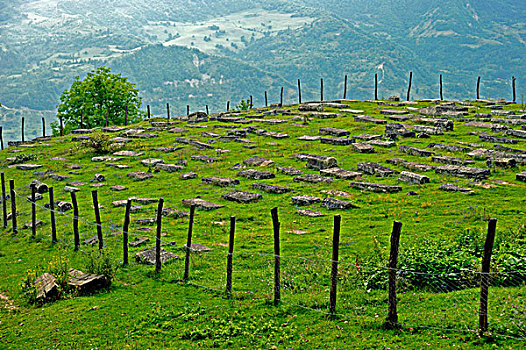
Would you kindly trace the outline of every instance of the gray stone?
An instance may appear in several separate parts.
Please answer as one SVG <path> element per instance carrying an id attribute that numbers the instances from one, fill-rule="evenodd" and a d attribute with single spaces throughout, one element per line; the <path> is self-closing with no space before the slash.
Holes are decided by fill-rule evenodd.
<path id="1" fill-rule="evenodd" d="M 518 174 L 516 174 L 516 180 L 526 182 L 526 171 L 523 172 Z"/>
<path id="2" fill-rule="evenodd" d="M 297 140 L 306 141 L 316 141 L 321 140 L 321 137 L 319 136 L 313 136 L 305 135 L 297 138 L 299 139 Z"/>
<path id="3" fill-rule="evenodd" d="M 126 150 L 121 150 L 123 151 L 118 151 L 113 153 L 113 155 L 118 156 L 119 156 L 138 157 L 144 155 L 144 152 L 138 152 Z"/>
<path id="4" fill-rule="evenodd" d="M 272 160 L 264 158 L 257 156 L 253 156 L 255 157 L 252 157 L 243 161 L 243 163 L 249 166 L 267 166 L 274 163 Z"/>
<path id="5" fill-rule="evenodd" d="M 433 155 L 436 153 L 427 150 L 421 149 L 414 147 L 404 145 L 400 145 L 399 148 L 399 152 L 403 152 L 411 155 L 416 156 L 428 157 Z"/>
<path id="6" fill-rule="evenodd" d="M 403 115 L 408 114 L 408 111 L 404 110 L 380 110 L 380 114 L 387 115 Z"/>
<path id="7" fill-rule="evenodd" d="M 214 149 L 215 147 L 206 143 L 205 143 L 198 141 L 185 138 L 181 138 L 177 137 L 175 138 L 175 142 L 180 143 L 196 146 L 201 149 L 206 149 L 204 148 L 210 149 Z"/>
<path id="8" fill-rule="evenodd" d="M 468 188 L 463 188 L 453 184 L 444 184 L 439 187 L 440 190 L 451 192 L 473 193 L 472 189 Z"/>
<path id="9" fill-rule="evenodd" d="M 218 159 L 216 158 L 203 155 L 197 155 L 195 156 L 191 156 L 192 161 L 193 160 L 200 161 L 206 163 L 213 163 L 218 161 Z"/>
<path id="10" fill-rule="evenodd" d="M 58 210 L 58 211 L 63 212 L 69 211 L 69 210 L 73 209 L 73 207 L 71 203 L 63 201 L 56 201 L 55 204 Z"/>
<path id="11" fill-rule="evenodd" d="M 184 148 L 185 147 L 162 147 L 158 148 L 155 148 L 152 150 L 164 153 L 169 153 L 178 151 Z"/>
<path id="12" fill-rule="evenodd" d="M 460 158 L 456 157 L 446 156 L 432 156 L 432 161 L 439 163 L 446 164 L 463 165 L 470 164 L 474 164 L 474 161 Z"/>
<path id="13" fill-rule="evenodd" d="M 184 133 L 190 131 L 187 129 L 176 127 L 174 128 L 172 128 L 168 130 L 171 133 Z"/>
<path id="14" fill-rule="evenodd" d="M 184 167 L 180 165 L 159 163 L 155 165 L 155 168 L 158 170 L 163 170 L 169 172 L 175 172 L 180 171 L 184 169 Z"/>
<path id="15" fill-rule="evenodd" d="M 56 174 L 51 174 L 50 173 L 49 178 L 51 178 L 57 181 L 63 181 L 69 178 L 68 176 Z"/>
<path id="16" fill-rule="evenodd" d="M 323 108 L 322 104 L 318 103 L 309 103 L 305 104 L 301 104 L 298 106 L 298 110 L 301 111 L 309 112 L 311 111 L 322 112 L 323 110 Z"/>
<path id="17" fill-rule="evenodd" d="M 322 200 L 321 205 L 321 206 L 325 207 L 330 210 L 336 209 L 340 210 L 344 210 L 354 208 L 360 208 L 355 205 L 349 202 L 333 198 L 331 198 L 327 197 Z"/>
<path id="18" fill-rule="evenodd" d="M 400 181 L 405 182 L 411 184 L 422 184 L 429 183 L 429 177 L 411 172 L 403 171 L 400 173 L 399 179 Z"/>
<path id="19" fill-rule="evenodd" d="M 193 252 L 208 252 L 212 250 L 212 249 L 208 247 L 198 243 L 192 243 L 190 247 L 190 250 Z M 183 248 L 187 249 L 187 245 L 183 245 L 185 246 Z"/>
<path id="20" fill-rule="evenodd" d="M 355 140 L 351 138 L 330 137 L 329 137 L 323 137 L 319 139 L 322 144 L 328 144 L 335 145 L 344 146 L 352 144 Z"/>
<path id="21" fill-rule="evenodd" d="M 443 135 L 444 133 L 442 128 L 438 127 L 427 126 L 417 125 L 412 125 L 414 126 L 409 126 L 409 128 L 416 132 L 420 133 L 424 133 L 428 135 Z"/>
<path id="22" fill-rule="evenodd" d="M 380 177 L 384 177 L 393 176 L 399 174 L 399 172 L 383 166 L 379 164 L 371 162 L 366 162 L 364 163 L 358 163 L 357 166 L 358 170 L 359 170 L 366 174 L 379 176 Z"/>
<path id="23" fill-rule="evenodd" d="M 108 126 L 110 127 L 105 127 L 101 129 L 102 132 L 106 132 L 111 133 L 120 132 L 126 130 L 126 128 L 125 127 L 113 126 Z"/>
<path id="24" fill-rule="evenodd" d="M 134 241 L 128 242 L 129 246 L 134 247 L 136 247 L 144 244 L 149 242 L 150 240 L 149 238 L 140 236 L 137 236 Z"/>
<path id="25" fill-rule="evenodd" d="M 223 195 L 222 196 L 223 199 L 240 203 L 250 203 L 258 200 L 262 198 L 262 194 L 253 193 L 242 191 L 236 190 Z"/>
<path id="26" fill-rule="evenodd" d="M 381 184 L 372 183 L 360 182 L 352 182 L 351 181 L 350 186 L 357 189 L 380 193 L 378 192 L 385 193 L 393 193 L 398 192 L 402 190 L 402 186 L 396 186 Z"/>
<path id="27" fill-rule="evenodd" d="M 190 207 L 195 204 L 195 208 L 199 210 L 207 210 L 205 211 L 212 210 L 222 208 L 223 206 L 203 200 L 199 198 L 195 198 L 191 199 L 183 199 L 182 204 L 183 206 Z"/>
<path id="28" fill-rule="evenodd" d="M 94 177 L 93 181 L 96 182 L 104 182 L 106 179 L 104 175 L 102 174 L 95 174 Z"/>
<path id="29" fill-rule="evenodd" d="M 185 173 L 181 174 L 180 178 L 183 180 L 185 180 L 194 179 L 198 177 L 198 174 L 194 172 L 188 172 L 190 173 Z"/>
<path id="30" fill-rule="evenodd" d="M 258 183 L 254 183 L 256 184 L 252 184 L 252 188 L 262 190 L 269 193 L 280 194 L 286 193 L 289 192 L 293 192 L 293 189 L 281 186 Z"/>
<path id="31" fill-rule="evenodd" d="M 509 129 L 504 133 L 509 136 L 512 136 L 520 138 L 526 138 L 526 131 L 522 130 Z"/>
<path id="32" fill-rule="evenodd" d="M 374 147 L 373 147 L 367 143 L 352 143 L 352 146 L 354 150 L 360 153 L 374 153 L 375 151 Z"/>
<path id="33" fill-rule="evenodd" d="M 346 136 L 350 135 L 350 132 L 346 130 L 334 128 L 332 127 L 322 127 L 324 128 L 320 128 L 319 131 L 320 135 L 330 135 L 338 137 Z"/>
<path id="34" fill-rule="evenodd" d="M 238 179 L 227 178 L 223 177 L 218 177 L 212 176 L 214 177 L 208 177 L 202 178 L 202 182 L 208 184 L 216 185 L 217 186 L 226 187 L 238 185 L 240 183 Z"/>
<path id="35" fill-rule="evenodd" d="M 392 141 L 376 140 L 372 140 L 367 143 L 377 146 L 386 147 L 392 147 L 396 146 L 396 143 Z"/>
<path id="36" fill-rule="evenodd" d="M 310 217 L 320 217 L 325 216 L 325 214 L 318 212 L 310 210 L 304 209 L 303 210 L 299 210 L 296 212 L 298 215 Z"/>
<path id="37" fill-rule="evenodd" d="M 127 200 L 115 200 L 117 201 L 113 201 L 112 204 L 115 207 L 121 207 L 126 206 L 127 202 Z"/>
<path id="38" fill-rule="evenodd" d="M 357 122 L 366 122 L 378 124 L 387 124 L 387 121 L 382 119 L 375 118 L 370 116 L 362 115 L 358 115 L 354 116 L 354 121 Z"/>
<path id="39" fill-rule="evenodd" d="M 35 194 L 35 202 L 43 199 L 43 195 L 37 192 Z M 26 197 L 28 201 L 32 201 L 31 196 L 28 196 Z M 1 203 L 1 198 L 0 201 Z"/>
<path id="40" fill-rule="evenodd" d="M 123 143 L 121 144 L 132 142 L 132 140 L 128 138 L 124 137 L 115 137 L 110 139 L 110 141 L 117 143 Z"/>
<path id="41" fill-rule="evenodd" d="M 139 219 L 135 222 L 140 225 L 152 225 L 156 223 L 156 219 L 154 218 L 142 218 L 144 219 Z"/>
<path id="42" fill-rule="evenodd" d="M 48 185 L 40 181 L 35 179 L 29 185 L 34 187 L 36 192 L 40 194 L 47 193 L 48 191 Z"/>
<path id="43" fill-rule="evenodd" d="M 35 223 L 35 228 L 43 227 L 44 223 L 42 220 L 36 220 Z M 32 222 L 28 222 L 23 225 L 23 227 L 27 229 L 28 228 L 32 228 L 33 226 Z"/>
<path id="44" fill-rule="evenodd" d="M 181 218 L 186 217 L 190 214 L 188 213 L 190 212 L 173 209 L 169 207 L 163 207 L 162 212 L 162 216 L 168 217 L 172 217 Z M 157 208 L 155 211 L 156 215 L 157 213 Z"/>
<path id="45" fill-rule="evenodd" d="M 48 273 L 44 273 L 35 279 L 33 283 L 37 291 L 36 296 L 36 300 L 50 300 L 58 296 L 59 292 L 58 285 L 56 281 L 55 277 Z"/>
<path id="46" fill-rule="evenodd" d="M 494 148 L 501 151 L 508 152 L 514 152 L 524 154 L 526 154 L 526 150 L 517 149 L 504 146 L 500 145 L 501 144 L 496 144 L 495 146 L 494 144 Z"/>
<path id="47" fill-rule="evenodd" d="M 72 142 L 77 142 L 86 141 L 90 140 L 90 137 L 86 135 L 82 135 L 80 136 L 73 136 L 71 139 Z"/>
<path id="48" fill-rule="evenodd" d="M 16 168 L 19 170 L 34 170 L 43 167 L 43 165 L 35 164 L 16 164 Z"/>
<path id="49" fill-rule="evenodd" d="M 155 165 L 160 163 L 164 163 L 164 160 L 160 159 L 153 158 L 149 158 L 141 161 L 141 164 L 145 166 L 155 166 Z"/>
<path id="50" fill-rule="evenodd" d="M 362 175 L 362 173 L 358 172 L 351 171 L 339 168 L 335 168 L 324 169 L 320 170 L 320 174 L 322 175 L 331 177 L 336 178 L 350 180 L 348 179 L 353 179 Z"/>
<path id="51" fill-rule="evenodd" d="M 115 185 L 117 186 L 112 186 L 111 185 L 110 190 L 119 191 L 127 190 L 127 187 L 123 186 Z"/>
<path id="52" fill-rule="evenodd" d="M 154 175 L 150 173 L 148 173 L 141 171 L 134 171 L 136 172 L 131 172 L 127 174 L 128 177 L 133 179 L 136 180 L 144 181 L 145 180 L 153 177 Z"/>
<path id="53" fill-rule="evenodd" d="M 509 168 L 513 168 L 517 166 L 517 162 L 515 159 L 511 158 L 500 158 L 494 157 L 496 158 L 491 158 L 486 161 L 486 165 L 489 167 L 495 166 L 493 167 Z"/>
<path id="54" fill-rule="evenodd" d="M 368 141 L 377 140 L 381 138 L 381 135 L 362 134 L 361 134 L 354 136 L 355 139 L 359 139 L 361 140 Z"/>
<path id="55" fill-rule="evenodd" d="M 298 195 L 300 196 L 295 196 L 291 198 L 293 204 L 303 206 L 311 205 L 317 203 L 321 202 L 321 199 L 317 197 L 308 195 Z"/>
<path id="56" fill-rule="evenodd" d="M 326 169 L 330 168 L 337 167 L 337 162 L 336 158 L 320 155 L 305 154 L 301 153 L 293 156 L 293 157 L 303 161 L 307 161 L 307 167 L 313 169 L 321 170 L 322 169 Z"/>
<path id="57" fill-rule="evenodd" d="M 91 161 L 94 162 L 107 162 L 109 161 L 114 162 L 119 161 L 123 159 L 122 157 L 104 156 L 98 156 L 96 157 L 92 157 Z"/>
<path id="58" fill-rule="evenodd" d="M 300 175 L 304 173 L 303 171 L 292 167 L 277 167 L 277 171 L 284 174 L 292 176 Z"/>
<path id="59" fill-rule="evenodd" d="M 437 167 L 433 166 L 431 166 L 427 164 L 423 164 L 415 162 L 404 162 L 400 164 L 400 165 L 407 169 L 415 171 L 425 172 L 428 171 L 433 170 Z"/>
<path id="60" fill-rule="evenodd" d="M 129 138 L 134 139 L 147 139 L 159 137 L 158 136 L 157 134 L 149 134 L 141 133 L 139 134 L 134 134 L 128 135 Z"/>
<path id="61" fill-rule="evenodd" d="M 72 134 L 90 134 L 92 131 L 92 129 L 76 129 L 71 131 Z"/>
<path id="62" fill-rule="evenodd" d="M 303 175 L 294 177 L 293 180 L 294 182 L 298 182 L 319 183 L 326 183 L 331 182 L 334 180 L 333 179 L 329 177 L 325 177 L 315 174 L 305 174 Z"/>
<path id="63" fill-rule="evenodd" d="M 471 150 L 470 148 L 459 146 L 451 145 L 436 143 L 430 143 L 426 148 L 444 149 L 450 152 L 470 152 Z"/>
<path id="64" fill-rule="evenodd" d="M 482 141 L 493 143 L 498 143 L 515 144 L 519 143 L 519 140 L 504 138 L 500 137 L 490 136 L 480 135 L 479 138 Z"/>
<path id="65" fill-rule="evenodd" d="M 148 198 L 134 197 L 130 197 L 130 199 L 136 202 L 144 205 L 156 203 L 159 201 L 157 198 Z"/>
<path id="66" fill-rule="evenodd" d="M 388 123 L 386 126 L 385 131 L 385 135 L 388 137 L 394 137 L 398 136 L 407 137 L 415 137 L 416 135 L 414 131 L 411 131 L 407 129 L 404 125 L 396 123 Z"/>
<path id="67" fill-rule="evenodd" d="M 139 252 L 135 254 L 137 262 L 144 264 L 152 265 L 156 265 L 156 247 L 151 248 L 151 249 Z M 179 258 L 178 256 L 171 252 L 165 250 L 161 248 L 160 253 L 160 258 L 161 264 L 165 264 Z"/>
<path id="68" fill-rule="evenodd" d="M 247 169 L 238 172 L 237 175 L 251 179 L 259 180 L 262 179 L 268 179 L 275 178 L 275 174 L 267 172 L 265 172 L 253 169 Z"/>
<path id="69" fill-rule="evenodd" d="M 438 174 L 442 174 L 459 177 L 476 179 L 478 180 L 487 178 L 490 174 L 490 170 L 486 169 L 470 167 L 453 165 L 442 165 L 444 166 L 437 167 L 434 171 Z"/>
<path id="70" fill-rule="evenodd" d="M 79 188 L 70 186 L 65 186 L 64 189 L 64 191 L 71 193 L 79 192 L 80 190 Z"/>
<path id="71" fill-rule="evenodd" d="M 117 169 L 127 169 L 131 168 L 131 166 L 126 164 L 112 163 L 106 163 L 106 165 Z"/>

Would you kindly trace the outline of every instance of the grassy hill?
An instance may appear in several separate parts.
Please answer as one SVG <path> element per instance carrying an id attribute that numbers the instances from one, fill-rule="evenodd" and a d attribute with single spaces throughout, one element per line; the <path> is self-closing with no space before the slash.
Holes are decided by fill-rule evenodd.
<path id="1" fill-rule="evenodd" d="M 526 185 L 517 174 L 524 173 L 524 107 L 518 104 L 498 104 L 480 101 L 437 106 L 436 102 L 368 102 L 348 100 L 312 107 L 294 105 L 212 115 L 209 121 L 189 122 L 184 118 L 147 120 L 115 132 L 103 131 L 110 137 L 130 139 L 100 155 L 81 141 L 74 141 L 78 134 L 39 140 L 0 151 L 4 178 L 15 180 L 19 233 L 13 234 L 10 224 L 0 233 L 0 343 L 2 348 L 192 348 L 347 348 L 410 347 L 517 348 L 524 344 L 524 291 L 526 259 L 523 195 Z M 32 276 L 72 268 L 90 272 L 107 266 L 118 267 L 111 287 L 90 294 L 67 290 L 59 300 L 41 305 L 28 304 L 20 284 Z M 44 222 L 34 236 L 21 226 L 31 221 L 30 183 L 34 178 L 54 187 L 55 200 L 72 202 L 66 186 L 78 187 L 80 251 L 74 252 L 72 211 L 56 212 L 58 243 L 51 244 L 49 211 L 42 206 L 50 200 L 47 192 L 37 202 L 36 217 Z M 489 301 L 490 335 L 477 336 L 480 265 L 488 218 L 498 218 Z M 392 330 L 383 327 L 387 311 L 387 264 L 392 226 L 395 220 L 403 223 L 399 262 L 398 308 L 400 328 Z M 162 219 L 162 248 L 179 256 L 156 274 L 153 267 L 135 262 L 134 254 L 154 245 L 156 226 L 152 223 L 158 203 L 143 198 L 162 199 L 170 209 Z M 189 281 L 182 282 L 189 209 L 182 200 L 198 198 L 223 206 L 212 211 L 197 210 L 193 226 L 193 242 L 212 248 L 207 252 L 192 252 Z M 342 216 L 336 316 L 328 314 L 333 221 L 335 213 Z M 273 307 L 274 255 L 270 210 L 277 206 L 280 223 L 282 304 Z M 334 156 L 340 169 L 362 173 L 353 179 L 343 179 L 306 166 L 307 161 L 297 154 Z M 144 236 L 150 241 L 130 249 L 130 266 L 122 267 L 124 207 L 117 202 L 134 197 L 131 217 L 130 242 Z M 383 177 L 366 173 L 363 163 L 374 162 L 399 172 L 410 171 L 429 178 L 429 183 L 411 184 L 399 180 L 399 174 Z M 230 216 L 236 216 L 232 299 L 224 294 Z M 83 242 L 96 234 L 91 190 L 98 190 L 105 255 L 99 256 L 97 248 Z M 443 162 L 463 163 L 490 173 L 478 179 L 442 174 Z M 393 144 L 385 143 L 386 122 L 392 123 L 402 115 L 408 118 L 402 123 L 421 137 L 397 137 Z M 224 195 L 237 190 L 263 195 L 256 203 L 241 203 L 228 200 Z M 397 186 L 393 193 L 371 192 L 352 187 L 352 181 Z M 513 167 L 489 166 L 487 162 L 504 157 L 519 162 Z M 212 175 L 240 180 L 221 187 L 209 182 Z M 241 172 L 252 168 L 265 173 L 270 179 L 251 179 Z M 280 186 L 293 192 L 269 193 L 254 184 Z M 347 209 L 330 209 L 322 203 L 336 203 L 335 198 L 354 206 Z M 143 181 L 133 180 L 128 174 L 139 170 L 153 176 Z M 444 191 L 441 187 L 448 184 L 471 189 L 469 193 Z M 184 61 L 174 63 L 199 76 L 199 69 Z M 302 195 L 317 197 L 311 205 L 301 204 L 295 197 Z M 173 165 L 172 172 L 151 163 L 154 158 Z M 272 162 L 247 165 L 252 157 L 262 157 Z M 320 129 L 329 127 L 328 133 L 349 133 L 334 140 Z M 36 170 L 21 170 L 26 163 L 43 165 Z M 297 213 L 308 208 L 321 216 L 304 216 Z M 304 173 L 296 176 L 279 167 L 292 167 Z M 100 131 L 92 130 L 85 138 L 100 139 Z M 374 148 L 374 153 L 361 153 L 365 142 Z M 447 128 L 425 129 L 421 126 L 443 125 L 449 119 Z M 206 67 L 209 58 L 193 52 Z M 307 182 L 321 173 L 323 183 Z M 196 172 L 197 178 L 184 179 L 182 174 Z M 420 113 L 443 114 L 440 120 Z M 99 162 L 101 156 L 120 157 Z M 101 183 L 94 174 L 105 175 Z M 125 150 L 139 153 L 113 153 Z"/>

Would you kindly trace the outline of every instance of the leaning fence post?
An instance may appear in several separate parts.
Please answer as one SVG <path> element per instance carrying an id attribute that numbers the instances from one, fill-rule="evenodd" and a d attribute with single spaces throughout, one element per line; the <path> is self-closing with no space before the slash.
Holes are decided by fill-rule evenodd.
<path id="1" fill-rule="evenodd" d="M 126 205 L 124 222 L 123 229 L 123 264 L 124 266 L 128 265 L 128 232 L 130 220 L 131 200 L 128 198 Z"/>
<path id="2" fill-rule="evenodd" d="M 75 192 L 71 192 L 71 197 L 74 213 L 73 222 L 74 240 L 74 244 L 75 246 L 74 251 L 78 251 L 80 246 L 80 240 L 78 224 L 79 218 L 79 214 L 77 200 Z"/>
<path id="3" fill-rule="evenodd" d="M 336 309 L 337 291 L 337 283 L 338 265 L 339 247 L 340 233 L 341 215 L 335 215 L 334 218 L 333 244 L 332 251 L 332 262 L 331 275 L 330 298 L 330 312 L 334 313 Z"/>
<path id="4" fill-rule="evenodd" d="M 410 95 L 412 80 L 412 71 L 410 71 L 408 87 L 407 94 L 407 99 L 405 100 L 409 101 L 410 99 Z"/>
<path id="5" fill-rule="evenodd" d="M 25 119 L 23 116 L 21 119 L 21 138 L 22 142 L 25 142 Z"/>
<path id="6" fill-rule="evenodd" d="M 348 77 L 349 76 L 345 75 L 344 82 L 344 90 L 343 99 L 346 99 L 347 91 L 347 81 Z"/>
<path id="7" fill-rule="evenodd" d="M 375 87 L 374 91 L 375 101 L 379 100 L 378 99 L 378 93 L 377 95 L 378 89 L 378 81 L 377 74 L 375 74 Z"/>
<path id="8" fill-rule="evenodd" d="M 323 78 L 321 78 L 320 83 L 320 97 L 321 97 L 320 101 L 323 102 L 324 99 L 323 96 L 324 98 L 323 93 Z"/>
<path id="9" fill-rule="evenodd" d="M 274 306 L 278 305 L 281 299 L 280 290 L 280 246 L 279 235 L 280 225 L 278 217 L 278 208 L 276 207 L 271 210 L 272 219 L 273 223 L 274 241 L 274 255 L 275 259 L 274 280 Z"/>
<path id="10" fill-rule="evenodd" d="M 480 83 L 481 77 L 479 76 L 478 75 L 477 84 L 476 92 L 477 96 L 477 100 L 481 99 L 480 98 L 479 93 Z"/>
<path id="11" fill-rule="evenodd" d="M 443 89 L 442 74 L 440 74 L 440 99 L 442 102 L 443 98 Z"/>
<path id="12" fill-rule="evenodd" d="M 170 117 L 170 107 L 169 103 L 166 103 L 167 113 L 167 118 L 169 121 Z"/>
<path id="13" fill-rule="evenodd" d="M 189 105 L 185 106 L 187 107 L 187 116 L 191 115 L 190 114 L 190 106 Z"/>
<path id="14" fill-rule="evenodd" d="M 226 287 L 226 291 L 227 297 L 231 296 L 232 287 L 232 283 L 233 257 L 234 239 L 235 231 L 235 223 L 236 217 L 231 215 L 230 220 L 230 230 L 228 250 L 227 261 L 227 270 Z"/>
<path id="15" fill-rule="evenodd" d="M 59 117 L 60 127 L 60 136 L 63 136 L 64 132 L 63 129 L 63 117 L 61 116 Z"/>
<path id="16" fill-rule="evenodd" d="M 516 96 L 515 81 L 516 79 L 513 75 L 512 78 L 512 102 L 516 102 Z"/>
<path id="17" fill-rule="evenodd" d="M 280 105 L 282 108 L 283 104 L 283 93 L 284 89 L 285 88 L 281 87 L 280 100 Z"/>
<path id="18" fill-rule="evenodd" d="M 228 112 L 230 108 L 230 101 L 227 101 L 226 110 Z"/>
<path id="19" fill-rule="evenodd" d="M 264 92 L 265 100 L 265 107 L 268 107 L 268 100 L 267 91 Z"/>
<path id="20" fill-rule="evenodd" d="M 253 97 L 254 96 L 250 95 L 250 109 L 254 108 L 253 107 Z"/>
<path id="21" fill-rule="evenodd" d="M 191 205 L 190 212 L 189 225 L 187 239 L 187 243 L 185 247 L 186 252 L 185 261 L 185 265 L 184 276 L 183 278 L 185 281 L 188 280 L 189 275 L 189 271 L 190 257 L 192 240 L 193 226 L 195 209 L 195 205 Z"/>
<path id="22" fill-rule="evenodd" d="M 488 222 L 488 228 L 487 235 L 484 247 L 482 260 L 481 283 L 480 305 L 479 316 L 479 329 L 481 335 L 488 330 L 488 318 L 487 314 L 488 304 L 488 296 L 490 277 L 489 275 L 491 258 L 496 230 L 496 225 L 497 219 L 491 218 Z"/>
<path id="23" fill-rule="evenodd" d="M 92 191 L 92 195 L 94 210 L 95 215 L 97 230 L 97 236 L 98 240 L 99 250 L 103 250 L 103 245 L 102 226 L 100 216 L 99 206 L 97 193 L 96 189 Z"/>
<path id="24" fill-rule="evenodd" d="M 7 205 L 6 200 L 7 202 L 6 193 L 5 179 L 5 175 L 3 172 L 0 174 L 1 178 L 1 182 L 2 198 L 3 221 L 3 227 L 6 228 L 7 226 Z"/>
<path id="25" fill-rule="evenodd" d="M 18 233 L 16 216 L 17 216 L 15 191 L 14 184 L 14 179 L 10 179 L 9 182 L 10 189 L 11 205 L 11 212 L 12 226 L 13 234 L 17 234 Z"/>
<path id="26" fill-rule="evenodd" d="M 162 196 L 159 200 L 157 212 L 157 221 L 156 242 L 156 262 L 155 273 L 159 273 L 161 270 L 161 235 L 162 213 L 164 200 Z"/>
<path id="27" fill-rule="evenodd" d="M 300 105 L 302 103 L 301 92 L 301 86 L 300 79 L 298 79 L 298 100 Z"/>
<path id="28" fill-rule="evenodd" d="M 206 111 L 207 117 L 209 114 L 209 108 L 207 104 L 206 106 Z"/>
<path id="29" fill-rule="evenodd" d="M 150 119 L 151 115 L 150 105 L 147 105 L 147 118 Z"/>
<path id="30" fill-rule="evenodd" d="M 0 148 L 1 148 L 0 150 L 4 150 L 4 146 L 3 133 L 3 128 L 4 127 L 0 126 Z"/>
<path id="31" fill-rule="evenodd" d="M 31 219 L 32 229 L 32 237 L 35 238 L 36 236 L 36 203 L 35 205 L 36 197 L 36 189 L 34 184 L 31 184 L 30 189 L 31 187 L 31 203 L 32 209 L 31 213 L 32 213 Z"/>
<path id="32" fill-rule="evenodd" d="M 402 223 L 395 220 L 393 224 L 393 229 L 391 235 L 391 244 L 389 262 L 389 285 L 388 308 L 388 316 L 387 320 L 390 327 L 395 327 L 398 322 L 397 307 L 396 293 L 397 273 L 397 265 L 399 245 Z"/>
<path id="33" fill-rule="evenodd" d="M 52 243 L 56 243 L 57 241 L 57 235 L 55 218 L 54 205 L 54 192 L 53 187 L 49 187 L 49 201 L 50 209 L 51 225 L 52 233 L 51 231 L 52 239 Z"/>
<path id="34" fill-rule="evenodd" d="M 42 128 L 43 134 L 42 132 L 42 137 L 46 137 L 45 119 L 46 118 L 42 117 Z"/>

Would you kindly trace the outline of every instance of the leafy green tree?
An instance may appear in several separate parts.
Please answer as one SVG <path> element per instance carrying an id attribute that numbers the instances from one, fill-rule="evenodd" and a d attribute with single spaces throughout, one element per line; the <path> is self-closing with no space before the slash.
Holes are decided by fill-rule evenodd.
<path id="1" fill-rule="evenodd" d="M 250 103 L 250 99 L 243 100 L 243 98 L 238 105 L 236 105 L 234 110 L 237 111 L 249 111 L 251 108 L 252 107 Z"/>
<path id="2" fill-rule="evenodd" d="M 111 73 L 110 68 L 102 66 L 91 72 L 82 80 L 77 76 L 70 89 L 63 92 L 57 106 L 58 110 L 57 117 L 63 121 L 64 134 L 79 127 L 88 128 L 105 126 L 108 112 L 108 125 L 124 125 L 126 106 L 128 110 L 128 122 L 132 123 L 138 121 L 142 118 L 141 105 L 141 99 L 134 83 L 129 82 L 127 77 Z M 55 121 L 52 125 L 54 134 L 59 134 L 59 123 Z M 81 111 L 83 116 L 81 126 Z"/>

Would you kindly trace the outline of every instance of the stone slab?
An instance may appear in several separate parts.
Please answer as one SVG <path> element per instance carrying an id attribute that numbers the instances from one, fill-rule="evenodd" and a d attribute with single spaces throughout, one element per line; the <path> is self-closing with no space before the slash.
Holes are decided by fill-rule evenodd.
<path id="1" fill-rule="evenodd" d="M 188 207 L 192 207 L 190 206 L 195 205 L 195 208 L 199 210 L 207 210 L 205 211 L 212 210 L 222 208 L 223 206 L 218 204 L 212 203 L 199 198 L 194 198 L 190 199 L 183 199 L 182 201 L 182 205 Z"/>
<path id="2" fill-rule="evenodd" d="M 402 186 L 397 186 L 381 184 L 372 183 L 360 182 L 351 182 L 350 184 L 353 188 L 372 192 L 383 193 L 394 193 L 398 192 L 402 190 Z"/>
<path id="3" fill-rule="evenodd" d="M 321 202 L 321 199 L 318 197 L 307 195 L 298 195 L 300 196 L 295 196 L 291 198 L 292 203 L 296 205 L 305 206 L 310 205 Z"/>
<path id="4" fill-rule="evenodd" d="M 269 193 L 281 194 L 291 192 L 293 192 L 293 189 L 281 186 L 266 184 L 258 183 L 254 183 L 256 184 L 252 184 L 252 188 L 262 190 Z"/>
<path id="5" fill-rule="evenodd" d="M 250 203 L 256 201 L 257 201 L 262 198 L 262 195 L 260 194 L 241 191 L 236 190 L 223 195 L 222 196 L 223 199 L 240 203 Z"/>
<path id="6" fill-rule="evenodd" d="M 137 262 L 150 265 L 156 265 L 156 247 L 151 248 L 151 249 L 139 252 L 135 254 Z M 161 264 L 165 264 L 179 258 L 178 256 L 171 252 L 169 252 L 161 248 L 160 253 L 160 258 Z"/>
<path id="7" fill-rule="evenodd" d="M 348 180 L 353 179 L 362 175 L 362 173 L 358 172 L 351 171 L 339 168 L 335 167 L 337 168 L 333 168 L 325 169 L 320 170 L 320 174 L 326 176 L 342 179 L 344 179 Z"/>

